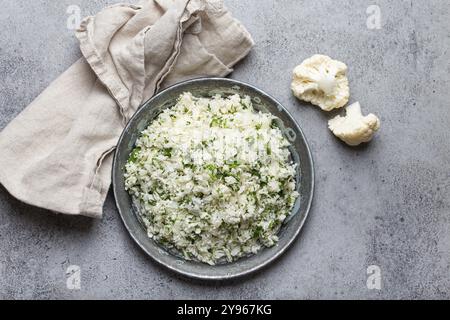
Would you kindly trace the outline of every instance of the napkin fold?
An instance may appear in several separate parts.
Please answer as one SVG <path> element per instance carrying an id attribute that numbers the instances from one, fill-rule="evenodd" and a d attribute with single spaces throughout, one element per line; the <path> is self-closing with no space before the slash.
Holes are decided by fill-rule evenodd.
<path id="1" fill-rule="evenodd" d="M 141 104 L 150 98 L 161 89 L 183 80 L 204 76 L 214 76 L 223 77 L 229 74 L 236 63 L 248 54 L 254 43 L 249 33 L 224 7 L 221 0 L 145 0 L 140 5 L 120 4 L 108 7 L 95 16 L 85 18 L 76 33 L 83 56 L 56 80 L 0 133 L 0 182 L 13 196 L 26 203 L 64 214 L 89 216 L 98 218 L 102 216 L 103 206 L 111 181 L 112 154 L 123 128 Z"/>

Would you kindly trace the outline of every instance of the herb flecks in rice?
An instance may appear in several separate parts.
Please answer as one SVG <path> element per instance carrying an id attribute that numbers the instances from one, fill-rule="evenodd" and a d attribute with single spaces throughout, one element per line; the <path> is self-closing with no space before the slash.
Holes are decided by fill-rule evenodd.
<path id="1" fill-rule="evenodd" d="M 184 93 L 173 108 L 167 109 L 156 118 L 148 128 L 143 131 L 126 165 L 126 189 L 138 203 L 150 237 L 168 248 L 174 248 L 181 252 L 186 259 L 195 259 L 212 265 L 222 260 L 234 261 L 246 255 L 256 253 L 263 247 L 271 247 L 278 242 L 277 234 L 283 222 L 290 213 L 298 195 L 295 189 L 295 165 L 289 161 L 288 141 L 284 138 L 279 128 L 273 125 L 275 117 L 270 114 L 255 111 L 249 97 L 242 98 L 237 95 L 228 97 L 198 98 L 189 93 Z"/>

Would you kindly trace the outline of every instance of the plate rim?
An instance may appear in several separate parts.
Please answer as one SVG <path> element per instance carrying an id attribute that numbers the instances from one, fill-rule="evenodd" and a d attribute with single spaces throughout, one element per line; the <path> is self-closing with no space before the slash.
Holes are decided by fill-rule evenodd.
<path id="1" fill-rule="evenodd" d="M 175 273 L 198 280 L 217 281 L 229 280 L 243 277 L 249 275 L 267 267 L 283 255 L 292 245 L 297 239 L 306 222 L 311 210 L 315 192 L 315 167 L 311 149 L 304 133 L 297 121 L 287 109 L 275 98 L 263 90 L 245 82 L 229 78 L 211 77 L 201 77 L 179 82 L 164 89 L 140 105 L 139 107 L 125 126 L 117 142 L 116 148 L 114 152 L 111 175 L 112 186 L 115 204 L 124 225 L 129 234 L 136 244 L 154 261 Z M 310 194 L 305 211 L 304 216 L 295 232 L 287 242 L 268 259 L 250 268 L 233 274 L 221 275 L 207 275 L 181 270 L 175 266 L 169 265 L 148 251 L 146 247 L 136 236 L 124 217 L 118 200 L 117 191 L 118 186 L 115 178 L 118 169 L 118 148 L 129 129 L 134 119 L 150 104 L 160 96 L 171 90 L 192 83 L 205 81 L 213 81 L 226 82 L 233 85 L 248 87 L 275 102 L 288 115 L 295 125 L 301 136 L 305 144 L 307 153 L 311 168 L 311 183 Z"/>

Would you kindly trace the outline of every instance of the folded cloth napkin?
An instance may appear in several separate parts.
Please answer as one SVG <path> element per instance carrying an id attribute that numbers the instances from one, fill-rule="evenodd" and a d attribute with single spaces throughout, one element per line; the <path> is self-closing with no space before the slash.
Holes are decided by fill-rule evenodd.
<path id="1" fill-rule="evenodd" d="M 231 67 L 248 54 L 253 45 L 253 40 L 246 30 L 223 6 L 221 0 L 145 0 L 140 5 L 120 4 L 106 8 L 95 16 L 85 18 L 76 34 L 84 57 L 79 60 L 57 79 L 29 106 L 0 133 L 0 182 L 12 195 L 26 203 L 65 214 L 101 217 L 103 206 L 111 181 L 112 154 L 124 126 L 142 103 L 153 96 L 158 90 L 180 81 L 201 76 L 225 76 L 232 71 Z"/>

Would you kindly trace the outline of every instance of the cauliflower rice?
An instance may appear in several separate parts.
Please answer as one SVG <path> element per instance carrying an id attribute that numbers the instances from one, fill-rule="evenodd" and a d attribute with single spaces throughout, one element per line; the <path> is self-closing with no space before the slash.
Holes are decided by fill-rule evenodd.
<path id="1" fill-rule="evenodd" d="M 290 160 L 289 143 L 275 124 L 273 115 L 255 111 L 249 97 L 240 98 L 239 94 L 227 97 L 199 98 L 185 92 L 180 96 L 176 105 L 162 112 L 142 133 L 125 167 L 125 185 L 138 207 L 149 236 L 168 249 L 174 249 L 182 254 L 187 260 L 196 260 L 213 265 L 223 261 L 231 262 L 248 255 L 257 253 L 261 248 L 274 246 L 278 240 L 277 234 L 282 224 L 290 213 L 298 196 L 295 179 L 296 167 Z"/>

